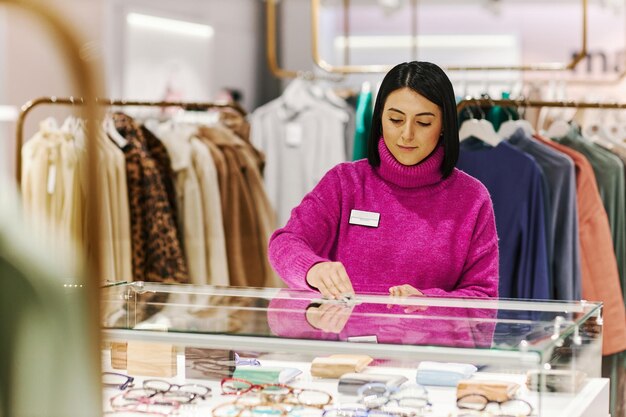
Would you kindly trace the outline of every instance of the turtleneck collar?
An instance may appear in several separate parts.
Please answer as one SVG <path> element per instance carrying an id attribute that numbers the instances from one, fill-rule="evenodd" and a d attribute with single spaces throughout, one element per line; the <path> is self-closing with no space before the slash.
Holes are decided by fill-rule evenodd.
<path id="1" fill-rule="evenodd" d="M 396 160 L 387 147 L 382 136 L 378 144 L 378 148 L 381 162 L 380 166 L 375 169 L 379 176 L 386 181 L 403 188 L 419 188 L 434 185 L 442 181 L 441 167 L 443 162 L 444 153 L 444 149 L 442 145 L 438 145 L 436 149 L 425 159 L 416 165 L 408 166 L 402 164 Z"/>

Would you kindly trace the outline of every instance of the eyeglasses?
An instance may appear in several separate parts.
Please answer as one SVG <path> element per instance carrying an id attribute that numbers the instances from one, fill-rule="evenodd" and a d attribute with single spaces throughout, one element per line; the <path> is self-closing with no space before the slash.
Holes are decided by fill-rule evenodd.
<path id="1" fill-rule="evenodd" d="M 400 414 L 388 412 L 378 409 L 372 409 L 349 406 L 341 407 L 331 408 L 324 410 L 322 417 L 398 417 Z"/>
<path id="2" fill-rule="evenodd" d="M 119 373 L 107 372 L 102 372 L 102 385 L 107 386 L 114 387 L 121 390 L 124 390 L 130 387 L 134 386 L 134 377 Z"/>
<path id="3" fill-rule="evenodd" d="M 532 414 L 533 408 L 529 402 L 519 399 L 512 399 L 504 401 L 493 401 L 481 394 L 469 394 L 457 399 L 457 408 L 478 411 L 482 411 L 486 409 L 489 404 L 497 404 L 499 407 L 499 417 L 507 417 L 528 416 Z"/>
<path id="4" fill-rule="evenodd" d="M 417 384 L 406 384 L 399 387 L 391 389 L 382 383 L 370 383 L 362 386 L 357 392 L 360 398 L 360 402 L 370 409 L 377 409 L 384 408 L 384 411 L 390 411 L 391 407 L 394 406 L 394 413 L 396 407 L 422 410 L 431 406 L 428 397 L 428 392 L 424 386 Z"/>
<path id="5" fill-rule="evenodd" d="M 162 416 L 169 416 L 178 410 L 181 403 L 172 398 L 166 398 L 152 390 L 138 389 L 130 389 L 111 398 L 110 403 L 112 409 L 116 412 L 129 412 Z"/>
<path id="6" fill-rule="evenodd" d="M 264 415 L 269 415 L 273 417 L 278 416 L 287 416 L 288 412 L 282 405 L 275 403 L 268 403 L 260 402 L 256 404 L 243 404 L 238 401 L 222 404 L 212 409 L 211 414 L 214 417 L 253 417 L 259 414 Z"/>
<path id="7" fill-rule="evenodd" d="M 227 395 L 241 395 L 253 392 L 261 395 L 264 399 L 279 403 L 294 404 L 321 408 L 331 403 L 333 398 L 329 393 L 319 390 L 294 388 L 287 385 L 279 384 L 254 384 L 247 380 L 236 378 L 226 378 L 221 381 L 222 394 Z"/>
<path id="8" fill-rule="evenodd" d="M 173 384 L 163 380 L 152 379 L 143 381 L 143 387 L 145 391 L 153 391 L 152 397 L 159 392 L 168 398 L 173 398 L 177 401 L 183 403 L 190 403 L 198 397 L 205 399 L 212 393 L 211 388 L 198 384 L 182 384 L 184 385 Z"/>

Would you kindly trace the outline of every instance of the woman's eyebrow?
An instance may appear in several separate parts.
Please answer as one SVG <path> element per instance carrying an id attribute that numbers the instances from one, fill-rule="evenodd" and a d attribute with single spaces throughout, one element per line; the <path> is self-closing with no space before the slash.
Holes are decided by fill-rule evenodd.
<path id="1" fill-rule="evenodd" d="M 435 114 L 431 112 L 424 112 L 416 114 L 416 116 L 435 116 Z M 389 108 L 388 111 L 393 111 L 404 115 L 406 114 L 402 111 L 398 109 L 394 108 Z"/>

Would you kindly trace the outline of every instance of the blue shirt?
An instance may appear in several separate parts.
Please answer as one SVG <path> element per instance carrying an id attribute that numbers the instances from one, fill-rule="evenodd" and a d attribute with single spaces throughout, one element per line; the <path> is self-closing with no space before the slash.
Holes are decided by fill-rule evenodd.
<path id="1" fill-rule="evenodd" d="M 543 180 L 541 171 L 534 159 L 505 142 L 492 147 L 475 138 L 470 138 L 461 142 L 461 150 L 457 167 L 481 181 L 487 188 L 491 196 L 493 203 L 499 240 L 500 261 L 499 266 L 499 296 L 503 298 L 552 299 L 553 295 L 548 270 L 548 260 L 546 240 Z"/>
<path id="2" fill-rule="evenodd" d="M 544 144 L 526 136 L 523 130 L 518 130 L 509 138 L 508 142 L 520 150 L 533 157 L 542 169 L 547 181 L 547 192 L 549 203 L 547 224 L 549 228 L 547 232 L 548 253 L 553 255 L 550 258 L 550 269 L 553 279 L 555 300 L 581 300 L 582 284 L 579 248 L 578 217 L 575 170 L 574 163 L 568 156 L 553 149 Z"/>

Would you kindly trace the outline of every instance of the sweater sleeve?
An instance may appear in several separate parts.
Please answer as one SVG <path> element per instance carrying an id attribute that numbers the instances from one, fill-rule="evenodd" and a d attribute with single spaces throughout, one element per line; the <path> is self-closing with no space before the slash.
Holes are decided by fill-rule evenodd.
<path id="1" fill-rule="evenodd" d="M 304 197 L 300 205 L 292 210 L 290 219 L 284 227 L 275 231 L 270 239 L 268 254 L 271 265 L 283 280 L 291 288 L 312 289 L 306 282 L 306 275 L 310 268 L 317 263 L 331 261 L 328 258 L 331 247 L 335 244 L 337 237 L 341 206 L 341 185 L 336 167 L 326 174 L 314 189 Z"/>
<path id="2" fill-rule="evenodd" d="M 420 290 L 426 295 L 449 297 L 469 297 L 492 298 L 498 297 L 499 274 L 498 270 L 499 266 L 498 238 L 496 228 L 494 211 L 490 198 L 486 196 L 478 212 L 469 248 L 461 276 L 455 288 L 449 292 L 438 288 Z"/>

